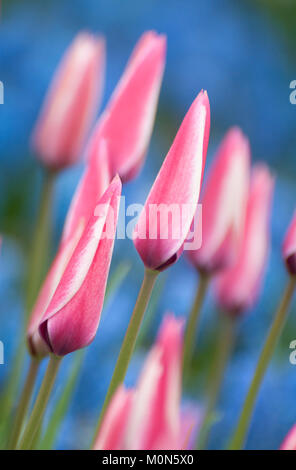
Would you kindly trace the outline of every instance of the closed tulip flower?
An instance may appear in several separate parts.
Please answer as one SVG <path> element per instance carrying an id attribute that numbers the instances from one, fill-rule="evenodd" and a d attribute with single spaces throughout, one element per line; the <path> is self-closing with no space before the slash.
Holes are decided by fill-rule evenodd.
<path id="1" fill-rule="evenodd" d="M 288 270 L 291 275 L 296 275 L 296 212 L 288 229 L 284 240 L 282 252 Z"/>
<path id="2" fill-rule="evenodd" d="M 165 63 L 166 45 L 166 38 L 152 31 L 144 34 L 139 41 L 121 78 L 115 89 L 105 110 L 99 120 L 91 140 L 91 151 L 94 152 L 102 136 L 107 141 L 108 145 L 110 161 L 110 168 L 112 176 L 118 173 L 124 182 L 134 178 L 139 171 L 143 164 L 149 143 L 153 127 L 163 73 Z"/>
<path id="3" fill-rule="evenodd" d="M 161 271 L 175 262 L 183 251 L 183 245 L 188 234 L 198 203 L 208 143 L 210 123 L 210 108 L 207 93 L 201 91 L 191 106 L 185 117 L 148 196 L 134 232 L 134 244 L 146 268 L 152 270 Z"/>
<path id="4" fill-rule="evenodd" d="M 102 92 L 105 68 L 105 44 L 103 39 L 87 33 L 79 33 L 66 52 L 55 74 L 48 92 L 34 131 L 32 142 L 34 150 L 45 167 L 55 171 L 76 163 L 81 155 L 83 145 L 97 111 Z"/>
<path id="5" fill-rule="evenodd" d="M 188 258 L 197 269 L 208 274 L 214 273 L 229 266 L 233 260 L 238 248 L 240 233 L 243 227 L 249 182 L 250 150 L 248 141 L 239 128 L 233 128 L 228 131 L 221 144 L 212 165 L 208 179 L 205 185 L 201 201 L 202 207 L 202 243 L 200 249 L 187 251 Z"/>
<path id="6" fill-rule="evenodd" d="M 295 424 L 286 437 L 280 448 L 280 450 L 296 450 L 296 426 Z"/>
<path id="7" fill-rule="evenodd" d="M 215 292 L 219 303 L 222 308 L 228 312 L 237 313 L 244 311 L 252 306 L 255 302 L 259 293 L 266 263 L 269 246 L 269 226 L 271 207 L 271 203 L 274 185 L 274 180 L 267 166 L 263 165 L 256 165 L 253 171 L 247 207 L 246 220 L 239 251 L 237 258 L 233 265 L 218 276 Z"/>
<path id="8" fill-rule="evenodd" d="M 121 384 L 110 403 L 94 446 L 95 449 L 118 450 L 157 450 L 182 449 L 186 448 L 195 424 L 186 414 L 181 411 L 181 369 L 182 347 L 182 322 L 171 315 L 167 315 L 163 322 L 156 342 L 149 354 L 138 382 L 136 388 L 132 390 L 126 390 Z"/>
<path id="9" fill-rule="evenodd" d="M 209 176 L 206 182 L 201 200 L 202 208 L 201 217 L 198 208 L 193 229 L 197 239 L 201 222 L 202 228 L 201 246 L 186 252 L 188 259 L 199 272 L 199 281 L 189 315 L 185 332 L 183 368 L 185 377 L 189 372 L 190 364 L 193 355 L 203 302 L 205 298 L 208 286 L 213 275 L 230 266 L 238 252 L 241 235 L 244 225 L 249 184 L 250 151 L 248 141 L 239 128 L 231 128 L 227 133 L 221 144 L 211 167 Z"/>
<path id="10" fill-rule="evenodd" d="M 46 279 L 35 306 L 28 329 L 28 342 L 33 355 L 42 356 L 49 352 L 62 356 L 88 345 L 94 337 L 99 323 L 113 248 L 118 212 L 119 199 L 121 191 L 121 183 L 117 176 L 103 195 L 98 201 L 98 205 L 93 207 L 93 212 L 85 225 L 82 219 L 73 232 L 62 244 Z"/>

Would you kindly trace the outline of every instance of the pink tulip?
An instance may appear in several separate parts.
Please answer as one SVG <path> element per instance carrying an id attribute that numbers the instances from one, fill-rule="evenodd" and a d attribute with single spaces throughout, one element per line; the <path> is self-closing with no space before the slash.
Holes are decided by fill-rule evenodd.
<path id="1" fill-rule="evenodd" d="M 39 295 L 28 328 L 28 342 L 32 355 L 43 356 L 49 352 L 62 356 L 87 345 L 93 340 L 99 323 L 113 248 L 118 212 L 119 198 L 121 191 L 121 182 L 117 176 L 100 199 L 83 230 L 83 221 L 78 225 L 72 235 L 62 243 Z"/>
<path id="2" fill-rule="evenodd" d="M 94 446 L 94 449 L 103 450 L 103 449 L 110 450 L 122 450 L 125 437 L 125 430 L 128 420 L 134 394 L 133 390 L 127 390 L 123 385 L 118 388 L 111 401 L 105 414 L 104 421 Z"/>
<path id="3" fill-rule="evenodd" d="M 224 310 L 234 313 L 238 313 L 251 307 L 255 302 L 260 290 L 268 252 L 269 244 L 269 223 L 274 182 L 269 170 L 265 165 L 256 165 L 253 171 L 249 196 L 248 200 L 245 226 L 241 241 L 239 252 L 236 260 L 232 266 L 224 271 L 218 276 L 216 284 L 216 293 L 219 304 Z"/>
<path id="4" fill-rule="evenodd" d="M 183 251 L 183 245 L 189 231 L 198 203 L 208 143 L 210 122 L 210 108 L 207 93 L 202 91 L 194 101 L 185 117 L 148 196 L 134 232 L 134 240 L 135 246 L 145 266 L 153 270 L 160 270 L 164 269 L 176 261 Z"/>
<path id="5" fill-rule="evenodd" d="M 284 240 L 282 252 L 287 268 L 291 275 L 296 275 L 296 212 L 293 217 L 292 221 L 288 229 Z"/>
<path id="6" fill-rule="evenodd" d="M 189 442 L 191 433 L 196 423 L 188 417 L 188 413 L 183 413 L 180 408 L 181 388 L 182 331 L 183 322 L 168 314 L 163 321 L 156 343 L 149 354 L 140 377 L 136 388 L 128 392 L 122 385 L 114 395 L 110 403 L 94 446 L 95 449 L 116 450 L 138 450 L 183 449 Z"/>
<path id="7" fill-rule="evenodd" d="M 295 424 L 286 437 L 280 448 L 280 450 L 296 450 L 296 426 Z"/>
<path id="8" fill-rule="evenodd" d="M 152 131 L 165 62 L 166 44 L 166 38 L 152 31 L 144 34 L 139 41 L 115 90 L 104 112 L 99 120 L 91 140 L 91 151 L 94 152 L 102 136 L 108 142 L 111 175 L 119 174 L 123 181 L 127 181 L 135 177 L 143 165 Z"/>
<path id="9" fill-rule="evenodd" d="M 228 132 L 222 142 L 212 165 L 209 177 L 206 183 L 202 199 L 202 246 L 196 250 L 188 250 L 187 254 L 189 259 L 196 268 L 207 273 L 213 273 L 230 265 L 238 249 L 240 233 L 243 228 L 249 182 L 250 153 L 248 140 L 238 128 L 232 128 Z"/>
<path id="10" fill-rule="evenodd" d="M 105 65 L 105 45 L 104 40 L 87 33 L 80 33 L 70 46 L 63 58 L 55 74 L 47 95 L 33 134 L 33 147 L 38 157 L 45 166 L 53 170 L 59 170 L 75 163 L 80 156 L 84 142 L 97 111 L 103 88 Z"/>

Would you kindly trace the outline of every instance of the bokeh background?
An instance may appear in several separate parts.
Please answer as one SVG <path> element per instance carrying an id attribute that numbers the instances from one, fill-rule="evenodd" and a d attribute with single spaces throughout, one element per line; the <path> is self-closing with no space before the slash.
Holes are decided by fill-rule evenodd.
<path id="1" fill-rule="evenodd" d="M 210 448 L 222 447 L 235 422 L 253 371 L 259 351 L 287 277 L 281 258 L 281 244 L 283 236 L 296 204 L 296 107 L 289 102 L 289 83 L 296 78 L 295 41 L 296 2 L 292 0 L 178 0 L 36 0 L 2 2 L 0 29 L 0 78 L 5 88 L 5 104 L 0 106 L 0 230 L 4 237 L 0 265 L 0 339 L 5 343 L 5 364 L 0 366 L 0 387 L 11 368 L 15 349 L 18 342 L 23 311 L 23 289 L 28 249 L 40 193 L 41 172 L 29 148 L 30 134 L 46 89 L 56 65 L 64 50 L 78 31 L 84 29 L 103 33 L 107 41 L 107 72 L 104 105 L 118 80 L 134 44 L 144 30 L 153 29 L 168 35 L 167 62 L 155 127 L 145 166 L 138 179 L 125 186 L 123 192 L 129 202 L 143 202 L 186 110 L 200 89 L 207 89 L 211 104 L 212 124 L 207 166 L 225 131 L 232 125 L 239 125 L 250 138 L 254 161 L 263 160 L 271 166 L 276 176 L 276 189 L 273 207 L 270 254 L 263 291 L 255 309 L 240 320 L 234 353 L 225 377 L 218 406 L 219 418 L 211 433 Z M 105 393 L 119 348 L 138 290 L 143 268 L 130 240 L 118 240 L 116 244 L 112 265 L 113 272 L 119 262 L 129 262 L 131 268 L 121 288 L 106 306 L 96 340 L 88 349 L 82 372 L 65 421 L 56 443 L 56 448 L 80 448 L 86 445 Z M 261 391 L 246 448 L 261 449 L 277 449 L 289 428 L 296 422 L 296 367 L 289 363 L 289 344 L 296 336 L 296 298 L 290 317 Z M 185 259 L 180 259 L 161 279 L 159 289 L 162 293 L 160 300 L 155 298 L 156 309 L 133 359 L 127 378 L 128 385 L 133 383 L 164 312 L 168 310 L 186 316 L 196 288 L 196 275 Z M 218 326 L 216 305 L 210 293 L 204 307 L 194 370 L 197 378 L 185 398 L 197 400 L 202 405 L 203 379 L 208 371 L 213 349 L 213 339 Z M 82 170 L 82 164 L 60 175 L 55 193 L 53 221 L 54 233 L 52 256 L 57 245 L 66 211 Z M 72 357 L 67 357 L 61 369 L 58 387 L 51 406 L 61 390 L 71 366 Z"/>

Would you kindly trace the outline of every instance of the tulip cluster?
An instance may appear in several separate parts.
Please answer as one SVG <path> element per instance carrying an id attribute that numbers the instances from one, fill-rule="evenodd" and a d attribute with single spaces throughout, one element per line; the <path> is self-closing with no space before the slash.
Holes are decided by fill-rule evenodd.
<path id="1" fill-rule="evenodd" d="M 258 302 L 266 266 L 270 242 L 270 223 L 274 178 L 265 163 L 251 165 L 250 141 L 237 126 L 226 131 L 209 169 L 205 171 L 210 129 L 210 106 L 207 92 L 202 90 L 196 95 L 183 120 L 152 186 L 133 232 L 133 243 L 144 266 L 144 279 L 124 337 L 94 435 L 92 448 L 108 450 L 159 450 L 203 448 L 206 444 L 222 381 L 232 351 L 237 321 Z M 72 199 L 65 221 L 57 252 L 45 277 L 41 276 L 40 264 L 45 265 L 45 234 L 50 212 L 52 184 L 45 183 L 32 251 L 33 255 L 29 272 L 29 297 L 34 297 L 30 287 L 40 286 L 34 300 L 26 330 L 27 346 L 32 363 L 14 416 L 7 410 L 13 423 L 7 427 L 7 449 L 28 449 L 42 447 L 41 437 L 47 434 L 43 418 L 62 358 L 89 345 L 95 337 L 99 325 L 105 297 L 116 232 L 122 184 L 135 179 L 143 166 L 151 137 L 165 64 L 166 38 L 150 30 L 140 38 L 111 97 L 95 124 L 104 82 L 105 68 L 105 40 L 85 32 L 79 34 L 70 46 L 55 73 L 33 133 L 32 147 L 45 175 L 45 181 L 54 181 L 60 171 L 76 163 L 84 155 L 85 168 Z M 125 376 L 136 346 L 136 342 L 157 276 L 177 262 L 183 252 L 199 277 L 195 298 L 188 317 L 180 318 L 168 313 L 162 321 L 157 338 L 150 350 L 136 385 L 128 390 L 124 384 Z M 229 447 L 236 449 L 243 447 L 259 389 L 285 321 L 296 283 L 296 221 L 294 217 L 283 244 L 283 258 L 289 274 L 289 282 L 261 352 L 244 406 Z M 213 287 L 221 325 L 217 351 L 209 368 L 208 387 L 202 408 L 192 405 L 184 408 L 183 395 L 186 391 L 187 379 L 198 382 L 192 362 L 196 347 L 199 319 L 209 284 Z M 34 403 L 35 382 L 41 361 L 48 359 L 48 366 Z M 281 449 L 296 449 L 296 432 L 294 427 L 282 445 Z M 198 246 L 189 241 L 199 239 L 200 232 L 203 238 Z"/>

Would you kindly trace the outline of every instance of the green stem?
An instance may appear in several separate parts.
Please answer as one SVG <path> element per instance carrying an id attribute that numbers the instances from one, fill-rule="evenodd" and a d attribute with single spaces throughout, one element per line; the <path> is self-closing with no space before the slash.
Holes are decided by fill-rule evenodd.
<path id="1" fill-rule="evenodd" d="M 2 421 L 6 424 L 10 417 L 14 399 L 20 382 L 20 378 L 24 365 L 26 349 L 24 338 L 27 321 L 37 295 L 44 274 L 47 267 L 47 259 L 50 236 L 50 219 L 51 205 L 55 174 L 47 171 L 44 177 L 41 199 L 33 237 L 27 277 L 26 300 L 26 306 L 19 345 L 13 362 L 13 366 L 9 374 L 4 391 L 2 395 L 0 404 Z"/>
<path id="2" fill-rule="evenodd" d="M 291 277 L 287 285 L 273 322 L 259 358 L 255 372 L 244 404 L 242 410 L 235 433 L 234 434 L 229 447 L 231 449 L 240 449 L 243 447 L 247 433 L 249 428 L 252 415 L 258 393 L 269 363 L 271 359 L 276 345 L 284 326 L 288 311 L 293 295 L 296 283 L 296 277 Z"/>
<path id="3" fill-rule="evenodd" d="M 32 357 L 28 373 L 26 380 L 20 399 L 19 403 L 13 423 L 12 427 L 12 431 L 8 443 L 8 449 L 15 449 L 17 445 L 23 426 L 28 410 L 30 404 L 35 383 L 37 374 L 39 369 L 40 361 Z"/>
<path id="4" fill-rule="evenodd" d="M 80 375 L 82 365 L 86 355 L 87 349 L 83 349 L 75 352 L 73 365 L 64 387 L 62 391 L 60 396 L 55 404 L 55 407 L 46 428 L 45 432 L 39 447 L 37 446 L 33 446 L 44 450 L 49 450 L 54 447 L 55 441 L 61 425 L 71 404 L 71 400 L 75 391 Z"/>
<path id="5" fill-rule="evenodd" d="M 26 356 L 26 347 L 25 342 L 23 336 L 19 340 L 17 350 L 14 356 L 11 370 L 9 371 L 7 380 L 6 380 L 4 389 L 0 397 L 0 405 L 1 427 L 6 432 L 4 433 L 8 434 L 9 422 L 10 421 L 15 398 L 20 380 L 21 375 L 23 368 L 24 360 Z"/>
<path id="6" fill-rule="evenodd" d="M 211 426 L 213 413 L 215 409 L 220 392 L 221 387 L 233 345 L 234 336 L 235 318 L 229 314 L 225 313 L 221 319 L 222 323 L 219 332 L 217 345 L 212 364 L 208 381 L 207 394 L 207 404 L 204 417 L 198 437 L 197 444 L 197 448 L 201 449 L 205 448 L 208 439 Z"/>
<path id="7" fill-rule="evenodd" d="M 55 176 L 55 172 L 46 171 L 43 184 L 38 216 L 36 222 L 35 231 L 33 236 L 31 252 L 30 256 L 27 283 L 27 302 L 26 309 L 27 315 L 30 313 L 37 296 L 39 289 L 47 268 L 47 263 L 50 241 L 51 211 L 53 190 L 54 186 Z"/>
<path id="8" fill-rule="evenodd" d="M 184 338 L 183 361 L 183 374 L 184 378 L 188 375 L 188 371 L 190 367 L 191 360 L 192 360 L 195 338 L 198 330 L 201 310 L 205 297 L 209 283 L 210 277 L 202 273 L 201 273 L 198 287 L 196 293 L 194 301 L 189 315 L 186 327 Z"/>
<path id="9" fill-rule="evenodd" d="M 60 363 L 62 358 L 57 356 L 51 355 L 47 370 L 44 378 L 32 412 L 26 427 L 21 441 L 18 449 L 25 450 L 30 449 L 37 433 L 42 423 L 44 415 L 56 377 Z"/>
<path id="10" fill-rule="evenodd" d="M 118 387 L 124 380 L 128 367 L 131 358 L 134 350 L 137 337 L 152 291 L 157 276 L 160 272 L 146 269 L 145 271 L 144 278 L 137 300 L 135 307 L 128 326 L 120 351 L 114 371 L 103 405 L 100 415 L 94 438 L 95 439 L 99 430 L 104 415 L 111 398 Z"/>

